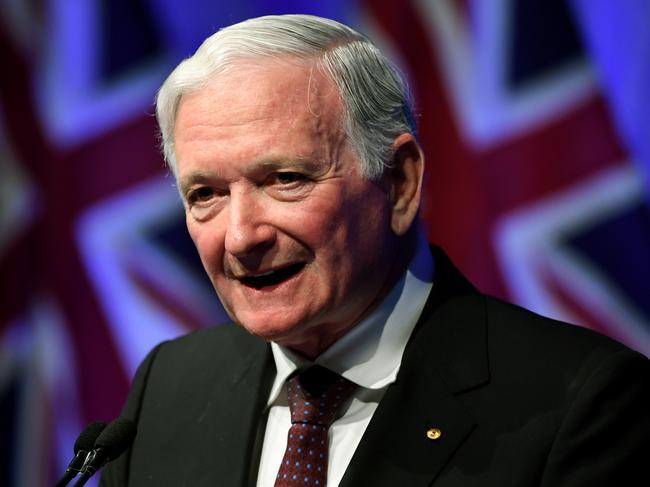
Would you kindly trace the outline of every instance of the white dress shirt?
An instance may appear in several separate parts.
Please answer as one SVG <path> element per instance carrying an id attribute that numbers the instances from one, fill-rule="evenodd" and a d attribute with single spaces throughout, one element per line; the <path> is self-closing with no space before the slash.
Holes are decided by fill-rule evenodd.
<path id="1" fill-rule="evenodd" d="M 375 311 L 330 347 L 313 362 L 321 365 L 343 376 L 358 386 L 351 400 L 331 426 L 329 432 L 328 487 L 337 487 L 387 387 L 395 381 L 406 344 L 421 313 L 432 287 L 433 273 L 433 263 L 427 242 L 421 237 L 417 250 L 406 272 Z M 285 381 L 297 369 L 312 362 L 273 342 L 271 345 L 277 371 L 267 405 L 269 412 L 260 461 L 257 482 L 257 487 L 273 487 L 286 447 L 288 431 L 291 425 Z"/>

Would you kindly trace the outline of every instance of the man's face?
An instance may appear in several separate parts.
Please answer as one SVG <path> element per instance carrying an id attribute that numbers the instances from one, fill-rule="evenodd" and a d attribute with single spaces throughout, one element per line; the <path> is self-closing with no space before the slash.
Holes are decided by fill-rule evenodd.
<path id="1" fill-rule="evenodd" d="M 209 85 L 182 97 L 177 116 L 174 136 L 178 166 L 178 179 L 185 205 L 187 226 L 208 274 L 228 314 L 253 335 L 278 342 L 313 357 L 357 323 L 384 295 L 391 271 L 393 234 L 390 228 L 391 208 L 388 186 L 382 181 L 369 181 L 361 175 L 357 157 L 345 141 L 343 106 L 334 83 L 306 61 L 265 61 L 255 67 L 241 66 L 216 78 Z"/>

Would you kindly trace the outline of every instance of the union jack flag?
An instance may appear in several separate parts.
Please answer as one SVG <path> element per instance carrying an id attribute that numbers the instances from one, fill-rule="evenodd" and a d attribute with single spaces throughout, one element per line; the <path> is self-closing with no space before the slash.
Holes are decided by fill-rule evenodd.
<path id="1" fill-rule="evenodd" d="M 406 73 L 416 95 L 420 137 L 429 161 L 423 215 L 430 240 L 442 245 L 480 289 L 548 315 L 594 328 L 650 355 L 650 221 L 642 176 L 631 155 L 650 158 L 642 137 L 628 137 L 630 127 L 640 126 L 619 110 L 612 83 L 594 15 L 593 2 L 550 0 L 439 0 L 292 2 L 252 1 L 43 0 L 39 2 L 7 1 L 0 8 L 0 56 L 6 69 L 0 79 L 0 441 L 0 485 L 32 487 L 52 484 L 65 468 L 77 433 L 88 420 L 110 420 L 119 413 L 130 379 L 145 353 L 160 341 L 226 319 L 186 234 L 180 200 L 159 154 L 152 102 L 155 91 L 175 64 L 217 28 L 260 14 L 299 12 L 327 16 L 351 24 L 375 39 Z M 622 1 L 633 14 L 645 7 Z"/>
<path id="2" fill-rule="evenodd" d="M 505 297 L 542 314 L 592 327 L 650 355 L 650 283 L 643 277 L 650 268 L 650 248 L 648 211 L 641 178 L 616 132 L 596 69 L 585 47 L 584 34 L 578 22 L 583 11 L 592 12 L 592 1 L 576 7 L 563 1 L 438 1 L 414 0 L 410 2 L 366 2 L 373 21 L 396 52 L 412 81 L 421 114 L 420 135 L 429 162 L 424 214 L 430 238 L 447 249 L 462 269 L 486 292 Z M 650 44 L 646 35 L 645 52 Z"/>

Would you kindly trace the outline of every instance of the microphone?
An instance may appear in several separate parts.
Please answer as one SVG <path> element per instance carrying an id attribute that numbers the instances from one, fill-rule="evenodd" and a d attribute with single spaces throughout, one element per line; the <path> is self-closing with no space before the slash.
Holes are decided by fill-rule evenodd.
<path id="1" fill-rule="evenodd" d="M 88 455 L 93 448 L 95 442 L 106 426 L 106 423 L 100 422 L 90 422 L 79 435 L 75 441 L 73 450 L 75 455 L 69 464 L 64 474 L 55 487 L 64 487 L 81 471 Z"/>
<path id="2" fill-rule="evenodd" d="M 79 479 L 74 485 L 74 487 L 81 487 L 87 482 L 89 478 L 107 463 L 113 460 L 119 456 L 130 446 L 134 439 L 136 434 L 136 427 L 133 421 L 125 418 L 117 418 L 106 426 L 106 427 L 97 438 L 92 451 L 88 456 L 82 468 L 82 474 Z"/>

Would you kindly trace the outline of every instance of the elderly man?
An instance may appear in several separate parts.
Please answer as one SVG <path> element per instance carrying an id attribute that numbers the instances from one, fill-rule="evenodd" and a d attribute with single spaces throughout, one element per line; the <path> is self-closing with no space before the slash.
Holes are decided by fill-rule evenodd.
<path id="1" fill-rule="evenodd" d="M 102 486 L 437 486 L 577 486 L 622 485 L 642 471 L 650 445 L 650 362 L 617 343 L 577 327 L 557 323 L 479 293 L 458 272 L 439 249 L 426 245 L 417 223 L 425 158 L 416 138 L 407 89 L 399 74 L 367 39 L 344 25 L 325 19 L 296 15 L 253 19 L 219 31 L 174 70 L 161 89 L 156 103 L 166 157 L 176 178 L 186 212 L 187 227 L 215 289 L 234 324 L 201 331 L 157 346 L 141 365 L 123 413 L 138 423 L 138 434 L 132 447 L 104 471 Z"/>

